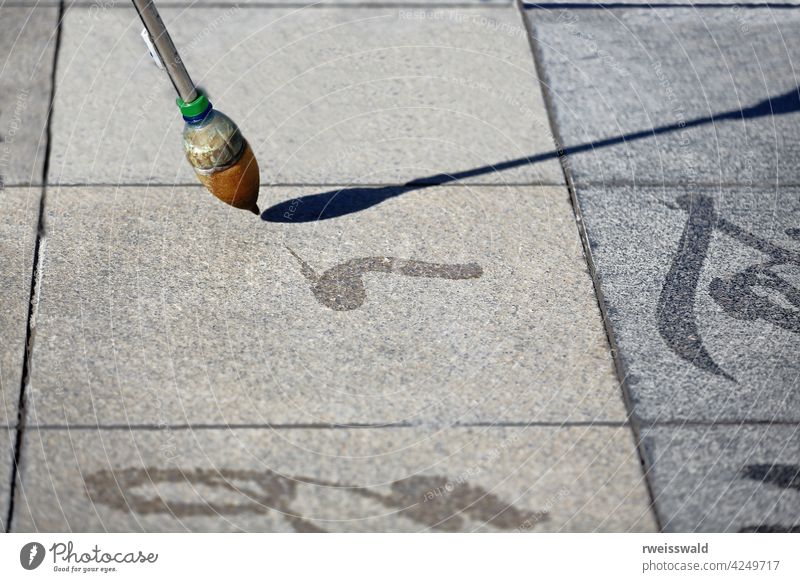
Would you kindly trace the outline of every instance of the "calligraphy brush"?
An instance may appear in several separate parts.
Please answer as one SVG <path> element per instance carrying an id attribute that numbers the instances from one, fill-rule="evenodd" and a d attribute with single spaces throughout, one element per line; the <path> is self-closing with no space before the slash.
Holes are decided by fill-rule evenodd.
<path id="1" fill-rule="evenodd" d="M 222 112 L 215 110 L 206 96 L 194 85 L 158 12 L 153 0 L 132 0 L 145 28 L 143 36 L 157 65 L 166 71 L 178 95 L 177 103 L 185 122 L 183 133 L 183 144 L 186 156 L 199 179 L 213 195 L 229 205 L 259 214 L 257 203 L 259 188 L 259 168 L 252 151 L 236 124 Z"/>

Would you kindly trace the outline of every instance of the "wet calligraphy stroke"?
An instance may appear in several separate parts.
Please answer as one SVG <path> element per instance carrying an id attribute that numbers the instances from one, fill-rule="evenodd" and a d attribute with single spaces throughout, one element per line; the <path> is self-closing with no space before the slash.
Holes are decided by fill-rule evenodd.
<path id="1" fill-rule="evenodd" d="M 742 478 L 760 482 L 786 490 L 794 490 L 800 492 L 800 465 L 776 463 L 772 464 L 754 464 L 745 466 L 742 472 Z M 800 533 L 800 522 L 791 525 L 771 524 L 762 524 L 754 526 L 743 527 L 739 532 L 758 533 Z"/>
<path id="2" fill-rule="evenodd" d="M 362 276 L 368 273 L 383 273 L 400 275 L 409 277 L 436 278 L 455 280 L 477 279 L 483 275 L 482 267 L 476 263 L 458 264 L 440 264 L 414 260 L 408 260 L 392 257 L 378 256 L 352 259 L 334 266 L 320 275 L 293 250 L 287 246 L 288 250 L 300 263 L 302 275 L 310 282 L 312 292 L 319 303 L 331 309 L 339 311 L 353 310 L 362 306 L 366 300 L 366 291 Z"/>
<path id="3" fill-rule="evenodd" d="M 298 476 L 285 476 L 269 470 L 259 471 L 231 469 L 189 469 L 148 467 L 99 471 L 85 476 L 85 491 L 92 501 L 119 511 L 141 515 L 164 514 L 178 518 L 185 517 L 260 514 L 279 512 L 297 532 L 321 532 L 325 531 L 291 507 L 299 488 L 317 486 L 336 488 L 354 496 L 371 500 L 434 530 L 451 532 L 465 530 L 467 518 L 504 530 L 529 529 L 548 518 L 547 511 L 524 512 L 478 486 L 450 481 L 446 477 L 418 475 L 390 483 L 388 493 L 381 493 L 373 489 Z M 190 500 L 186 497 L 164 498 L 158 492 L 159 485 L 186 484 L 197 498 L 197 486 L 214 489 L 207 499 Z"/>
<path id="4" fill-rule="evenodd" d="M 758 481 L 784 489 L 793 489 L 800 492 L 800 465 L 786 464 L 754 464 L 752 465 L 747 465 L 742 472 L 742 476 L 745 478 Z"/>
<path id="5" fill-rule="evenodd" d="M 713 233 L 715 229 L 745 245 L 761 252 L 770 257 L 764 263 L 751 266 L 726 278 L 714 278 L 709 285 L 709 295 L 729 316 L 750 321 L 761 319 L 794 333 L 800 333 L 800 291 L 779 275 L 776 269 L 784 265 L 800 266 L 800 253 L 780 247 L 741 228 L 718 215 L 712 197 L 703 195 L 685 196 L 677 198 L 677 208 L 689 213 L 678 247 L 678 251 L 663 284 L 659 300 L 657 323 L 660 334 L 672 351 L 701 370 L 733 380 L 714 360 L 703 343 L 697 324 L 694 308 L 698 285 Z M 788 305 L 780 305 L 758 290 L 777 292 L 784 297 Z M 800 241 L 800 229 L 787 229 L 785 234 Z"/>

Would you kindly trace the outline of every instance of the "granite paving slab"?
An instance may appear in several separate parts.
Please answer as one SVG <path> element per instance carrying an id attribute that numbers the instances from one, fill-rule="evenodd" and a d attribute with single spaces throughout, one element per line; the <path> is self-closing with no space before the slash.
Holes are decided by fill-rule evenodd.
<path id="1" fill-rule="evenodd" d="M 238 122 L 259 160 L 263 182 L 299 184 L 399 184 L 426 177 L 436 182 L 442 174 L 477 183 L 563 183 L 563 173 L 553 155 L 532 164 L 519 161 L 554 149 L 523 22 L 515 6 L 493 8 L 434 9 L 326 7 L 310 9 L 252 8 L 166 8 L 161 11 L 195 82 L 206 89 L 215 105 Z M 134 11 L 72 8 L 66 14 L 60 60 L 50 181 L 61 183 L 191 183 L 195 180 L 179 146 L 182 125 L 170 83 L 151 61 L 139 36 L 140 24 Z"/>
<path id="2" fill-rule="evenodd" d="M 200 187 L 62 187 L 47 194 L 47 246 L 37 310 L 28 424 L 132 425 L 243 423 L 397 423 L 625 421 L 626 415 L 568 195 L 562 187 L 485 187 L 443 186 L 403 191 L 364 188 L 338 190 L 334 200 L 321 188 L 264 188 L 260 200 L 266 220 L 224 206 Z M 327 209 L 318 222 L 312 219 L 323 205 Z"/>
<path id="3" fill-rule="evenodd" d="M 18 405 L 25 351 L 32 274 L 41 191 L 40 187 L 8 187 L 0 190 L 0 288 L 0 375 L 0 426 L 16 426 Z"/>
<path id="4" fill-rule="evenodd" d="M 193 6 L 209 6 L 213 7 L 229 5 L 260 7 L 271 7 L 285 5 L 296 7 L 304 7 L 313 8 L 331 5 L 336 6 L 340 5 L 397 6 L 410 5 L 416 7 L 447 7 L 453 5 L 473 5 L 477 6 L 494 5 L 506 5 L 511 4 L 513 0 L 433 0 L 422 2 L 418 0 L 261 0 L 163 0 L 157 4 L 161 7 L 186 5 Z M 99 8 L 112 9 L 110 8 L 121 9 L 129 7 L 130 0 L 67 0 L 67 5 L 82 6 L 90 6 L 95 5 Z M 55 0 L 38 0 L 42 2 L 58 2 Z M 37 0 L 23 0 L 21 1 L 35 3 Z"/>
<path id="5" fill-rule="evenodd" d="M 21 7 L 25 8 L 34 7 L 40 8 L 57 7 L 61 0 L 6 0 L 2 6 L 18 8 Z M 68 4 L 70 0 L 67 1 Z"/>
<path id="6" fill-rule="evenodd" d="M 11 429 L 0 427 L 0 532 L 6 531 L 10 499 L 10 490 L 12 470 L 14 458 L 15 431 Z"/>
<path id="7" fill-rule="evenodd" d="M 800 425 L 735 425 L 731 426 L 658 427 L 649 429 L 643 433 L 644 445 L 653 467 L 648 474 L 655 496 L 657 509 L 665 531 L 690 532 L 707 532 L 800 531 Z"/>
<path id="8" fill-rule="evenodd" d="M 473 5 L 477 6 L 511 4 L 512 0 L 430 0 L 422 2 L 418 0 L 247 0 L 162 0 L 158 6 L 188 5 L 205 6 L 232 5 L 269 7 L 284 4 L 294 6 L 357 5 L 380 5 L 395 6 L 410 5 L 416 7 L 447 7 L 451 5 Z M 744 3 L 739 0 L 661 0 L 657 2 L 648 2 L 644 0 L 617 0 L 604 2 L 599 0 L 557 0 L 559 1 L 525 2 L 525 6 L 532 7 L 560 8 L 566 5 L 573 5 L 578 9 L 597 7 L 625 5 L 642 6 L 720 6 L 743 4 L 770 7 L 799 5 L 795 0 L 758 0 Z M 97 9 L 123 9 L 128 7 L 129 0 L 65 0 L 66 6 L 97 6 Z M 57 6 L 60 0 L 7 0 L 5 5 L 20 6 Z"/>
<path id="9" fill-rule="evenodd" d="M 395 531 L 654 531 L 655 525 L 634 444 L 628 427 L 467 428 L 445 430 L 411 429 L 130 431 L 64 430 L 27 431 L 21 477 L 23 494 L 15 505 L 13 531 Z"/>
<path id="10" fill-rule="evenodd" d="M 797 138 L 800 118 L 800 97 L 794 64 L 800 56 L 800 11 L 722 7 L 715 9 L 680 8 L 600 10 L 527 10 L 538 48 L 538 58 L 552 102 L 553 117 L 567 153 L 571 176 L 576 183 L 659 183 L 702 184 L 734 183 L 742 185 L 800 183 L 796 160 L 800 154 Z"/>
<path id="11" fill-rule="evenodd" d="M 699 9 L 729 8 L 734 10 L 773 9 L 790 9 L 795 6 L 800 6 L 796 0 L 757 0 L 744 2 L 740 0 L 660 0 L 656 1 L 640 0 L 555 0 L 551 1 L 544 0 L 540 2 L 528 1 L 522 3 L 526 9 L 537 9 L 558 10 L 564 8 L 568 10 L 599 9 L 627 8 L 654 9 L 668 8 L 695 7 Z"/>
<path id="12" fill-rule="evenodd" d="M 646 421 L 800 421 L 800 393 L 798 389 L 800 333 L 800 189 L 737 188 L 713 189 L 669 187 L 657 188 L 623 186 L 610 188 L 579 187 L 577 193 L 602 293 L 636 416 Z"/>
<path id="13" fill-rule="evenodd" d="M 46 144 L 46 125 L 51 86 L 51 79 L 57 19 L 57 8 L 0 7 L 0 16 L 3 32 L 0 36 L 0 186 L 41 184 Z"/>
<path id="14" fill-rule="evenodd" d="M 230 4 L 245 6 L 249 5 L 267 7 L 284 4 L 295 6 L 356 5 L 378 5 L 399 6 L 407 4 L 417 7 L 448 7 L 448 5 L 473 5 L 480 6 L 512 3 L 511 0 L 431 0 L 423 2 L 419 0 L 322 0 L 315 1 L 304 0 L 162 0 L 158 6 L 182 5 L 213 6 Z M 756 0 L 752 2 L 741 2 L 741 0 L 661 0 L 657 2 L 649 2 L 645 0 L 617 0 L 611 1 L 589 0 L 559 0 L 550 2 L 524 2 L 525 7 L 561 8 L 566 5 L 574 5 L 575 9 L 610 7 L 622 5 L 663 7 L 661 6 L 732 6 L 746 4 L 748 9 L 754 6 L 774 7 L 800 5 L 794 0 Z M 66 6 L 95 6 L 106 9 L 117 8 L 127 8 L 129 0 L 66 0 Z M 40 6 L 58 5 L 59 0 L 7 0 L 5 5 Z"/>

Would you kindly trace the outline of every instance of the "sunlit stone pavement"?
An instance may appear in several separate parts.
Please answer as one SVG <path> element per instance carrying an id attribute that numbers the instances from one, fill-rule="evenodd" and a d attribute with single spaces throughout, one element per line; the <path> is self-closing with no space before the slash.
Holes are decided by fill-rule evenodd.
<path id="1" fill-rule="evenodd" d="M 800 52 L 800 4 L 596 3 L 430 2 L 334 0 L 306 6 L 297 3 L 171 2 L 161 12 L 196 83 L 239 124 L 261 165 L 260 217 L 225 206 L 198 184 L 181 151 L 181 119 L 169 81 L 147 55 L 137 14 L 129 2 L 16 1 L 0 5 L 0 333 L 0 522 L 7 531 L 788 531 L 800 529 L 800 145 L 800 98 L 794 65 Z"/>

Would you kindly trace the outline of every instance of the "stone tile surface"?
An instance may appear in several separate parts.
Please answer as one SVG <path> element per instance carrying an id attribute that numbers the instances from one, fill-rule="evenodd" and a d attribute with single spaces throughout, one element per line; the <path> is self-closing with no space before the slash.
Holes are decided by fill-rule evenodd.
<path id="1" fill-rule="evenodd" d="M 570 10 L 624 8 L 648 10 L 668 8 L 697 7 L 704 9 L 712 9 L 729 5 L 731 9 L 741 11 L 774 9 L 780 6 L 789 9 L 799 4 L 794 0 L 755 0 L 751 2 L 743 2 L 739 0 L 660 0 L 656 1 L 638 0 L 561 0 L 549 2 L 544 0 L 540 2 L 527 1 L 523 3 L 527 10 L 559 10 L 563 8 Z"/>
<path id="2" fill-rule="evenodd" d="M 40 187 L 30 188 L 10 187 L 0 190 L 0 288 L 0 375 L 0 426 L 16 426 L 19 395 L 24 358 L 33 261 L 41 191 Z"/>
<path id="3" fill-rule="evenodd" d="M 511 0 L 432 0 L 424 3 L 417 0 L 292 0 L 170 0 L 160 3 L 165 6 L 169 5 L 216 6 L 229 4 L 243 6 L 279 6 L 283 4 L 297 6 L 357 5 L 375 5 L 402 6 L 407 4 L 414 8 L 420 7 L 423 3 L 426 9 L 447 8 L 451 5 L 464 5 L 489 6 L 512 4 Z M 538 9 L 559 10 L 568 5 L 575 5 L 575 9 L 591 8 L 594 4 L 598 8 L 624 6 L 647 8 L 653 5 L 660 7 L 673 5 L 678 6 L 710 6 L 743 4 L 740 0 L 661 0 L 657 2 L 649 2 L 645 0 L 617 0 L 605 2 L 598 0 L 559 0 L 555 2 L 525 2 L 527 9 Z M 66 6 L 96 7 L 107 9 L 125 9 L 128 5 L 122 0 L 66 0 Z M 58 0 L 9 0 L 5 4 L 17 6 L 58 6 Z M 788 7 L 799 4 L 794 0 L 757 0 L 746 4 L 773 8 L 784 5 Z"/>
<path id="4" fill-rule="evenodd" d="M 447 187 L 408 191 L 358 212 L 316 222 L 275 223 L 223 206 L 200 187 L 65 187 L 48 194 L 48 239 L 38 311 L 28 423 L 54 424 L 375 423 L 625 420 L 625 412 L 567 193 L 556 187 Z M 260 200 L 265 217 L 292 212 L 297 221 L 303 219 L 326 189 L 264 188 Z M 386 196 L 379 190 L 343 190 L 328 208 L 338 211 Z"/>
<path id="5" fill-rule="evenodd" d="M 10 500 L 10 487 L 14 455 L 14 443 L 15 433 L 12 429 L 0 428 L 0 532 L 5 532 Z"/>
<path id="6" fill-rule="evenodd" d="M 270 8 L 284 5 L 296 8 L 314 9 L 318 7 L 335 6 L 356 6 L 360 5 L 400 7 L 407 5 L 411 8 L 420 8 L 423 3 L 426 9 L 448 8 L 454 5 L 499 6 L 512 4 L 512 0 L 434 0 L 422 3 L 417 0 L 239 0 L 163 0 L 158 3 L 159 11 L 170 7 L 184 5 L 196 7 L 227 7 L 225 5 L 258 8 Z M 128 0 L 65 0 L 65 6 L 70 7 L 90 8 L 94 12 L 113 10 L 128 10 L 132 9 Z M 40 7 L 53 6 L 58 6 L 60 0 L 7 0 L 4 4 L 15 6 L 36 6 Z"/>
<path id="7" fill-rule="evenodd" d="M 434 0 L 422 3 L 416 0 L 288 0 L 169 0 L 158 5 L 170 6 L 186 4 L 190 6 L 203 7 L 215 7 L 227 5 L 237 5 L 243 7 L 270 7 L 286 5 L 311 9 L 318 7 L 346 5 L 374 5 L 401 6 L 408 4 L 415 8 L 424 3 L 427 7 L 435 8 L 439 7 L 446 8 L 450 5 L 473 5 L 477 6 L 492 5 L 506 5 L 511 4 L 513 0 Z M 118 9 L 126 6 L 122 0 L 67 0 L 67 5 L 82 6 L 90 6 L 95 4 L 109 8 L 113 7 Z M 38 0 L 42 2 L 55 2 L 55 0 Z M 37 0 L 23 0 L 34 4 Z"/>
<path id="8" fill-rule="evenodd" d="M 35 7 L 42 8 L 46 8 L 56 6 L 59 4 L 59 0 L 8 0 L 4 2 L 4 7 L 23 8 Z M 68 4 L 71 0 L 67 0 Z"/>
<path id="9" fill-rule="evenodd" d="M 38 9 L 23 7 L 4 7 L 0 8 L 3 31 L 0 42 L 0 187 L 10 185 L 41 184 L 46 143 L 46 122 L 50 91 L 57 12 L 56 8 Z"/>
<path id="10" fill-rule="evenodd" d="M 655 528 L 634 444 L 628 428 L 466 428 L 437 431 L 410 429 L 134 431 L 28 430 L 21 478 L 24 495 L 16 506 L 13 531 L 308 531 L 316 529 L 339 531 L 651 531 Z"/>
<path id="11" fill-rule="evenodd" d="M 238 122 L 259 160 L 263 182 L 279 183 L 394 184 L 445 173 L 450 174 L 483 168 L 468 181 L 490 183 L 563 183 L 563 174 L 554 157 L 493 172 L 496 164 L 554 150 L 523 23 L 515 7 L 420 11 L 397 8 L 320 8 L 310 9 L 224 8 L 162 9 L 163 15 L 196 83 L 206 88 L 214 104 Z M 50 179 L 62 183 L 190 183 L 195 180 L 179 146 L 182 126 L 171 85 L 146 55 L 134 11 L 73 9 L 67 11 L 58 76 L 59 86 Z"/>
<path id="12" fill-rule="evenodd" d="M 360 5 L 401 7 L 408 4 L 410 8 L 420 8 L 423 3 L 426 9 L 448 8 L 454 5 L 499 6 L 512 4 L 512 0 L 433 0 L 429 2 L 422 3 L 416 0 L 238 0 L 164 0 L 158 3 L 160 12 L 162 8 L 184 5 L 198 7 L 225 7 L 225 5 L 258 8 L 269 8 L 283 5 L 299 8 L 313 9 L 320 7 L 345 5 L 356 6 Z M 131 10 L 130 2 L 126 0 L 65 0 L 65 6 L 70 7 L 78 7 L 91 9 L 95 13 L 104 12 L 110 10 Z M 6 0 L 5 5 L 28 7 L 33 6 L 41 7 L 58 6 L 60 0 Z"/>
<path id="13" fill-rule="evenodd" d="M 755 531 L 759 528 L 764 531 L 800 531 L 800 427 L 796 425 L 732 425 L 734 426 L 662 427 L 646 430 L 643 437 L 647 454 L 654 466 L 649 473 L 658 511 L 665 531 L 690 532 Z"/>
<path id="14" fill-rule="evenodd" d="M 721 421 L 725 420 L 800 421 L 800 392 L 798 388 L 800 337 L 800 290 L 800 235 L 797 218 L 800 208 L 800 192 L 797 188 L 712 190 L 695 188 L 578 187 L 578 197 L 604 299 L 637 416 L 651 422 L 677 420 Z"/>
<path id="15" fill-rule="evenodd" d="M 577 183 L 722 183 L 753 184 L 798 183 L 800 179 L 795 161 L 800 153 L 797 138 L 800 107 L 794 64 L 800 56 L 800 10 L 721 9 L 605 10 L 527 10 L 540 50 L 539 60 L 552 98 L 555 122 L 568 152 L 571 175 Z"/>

